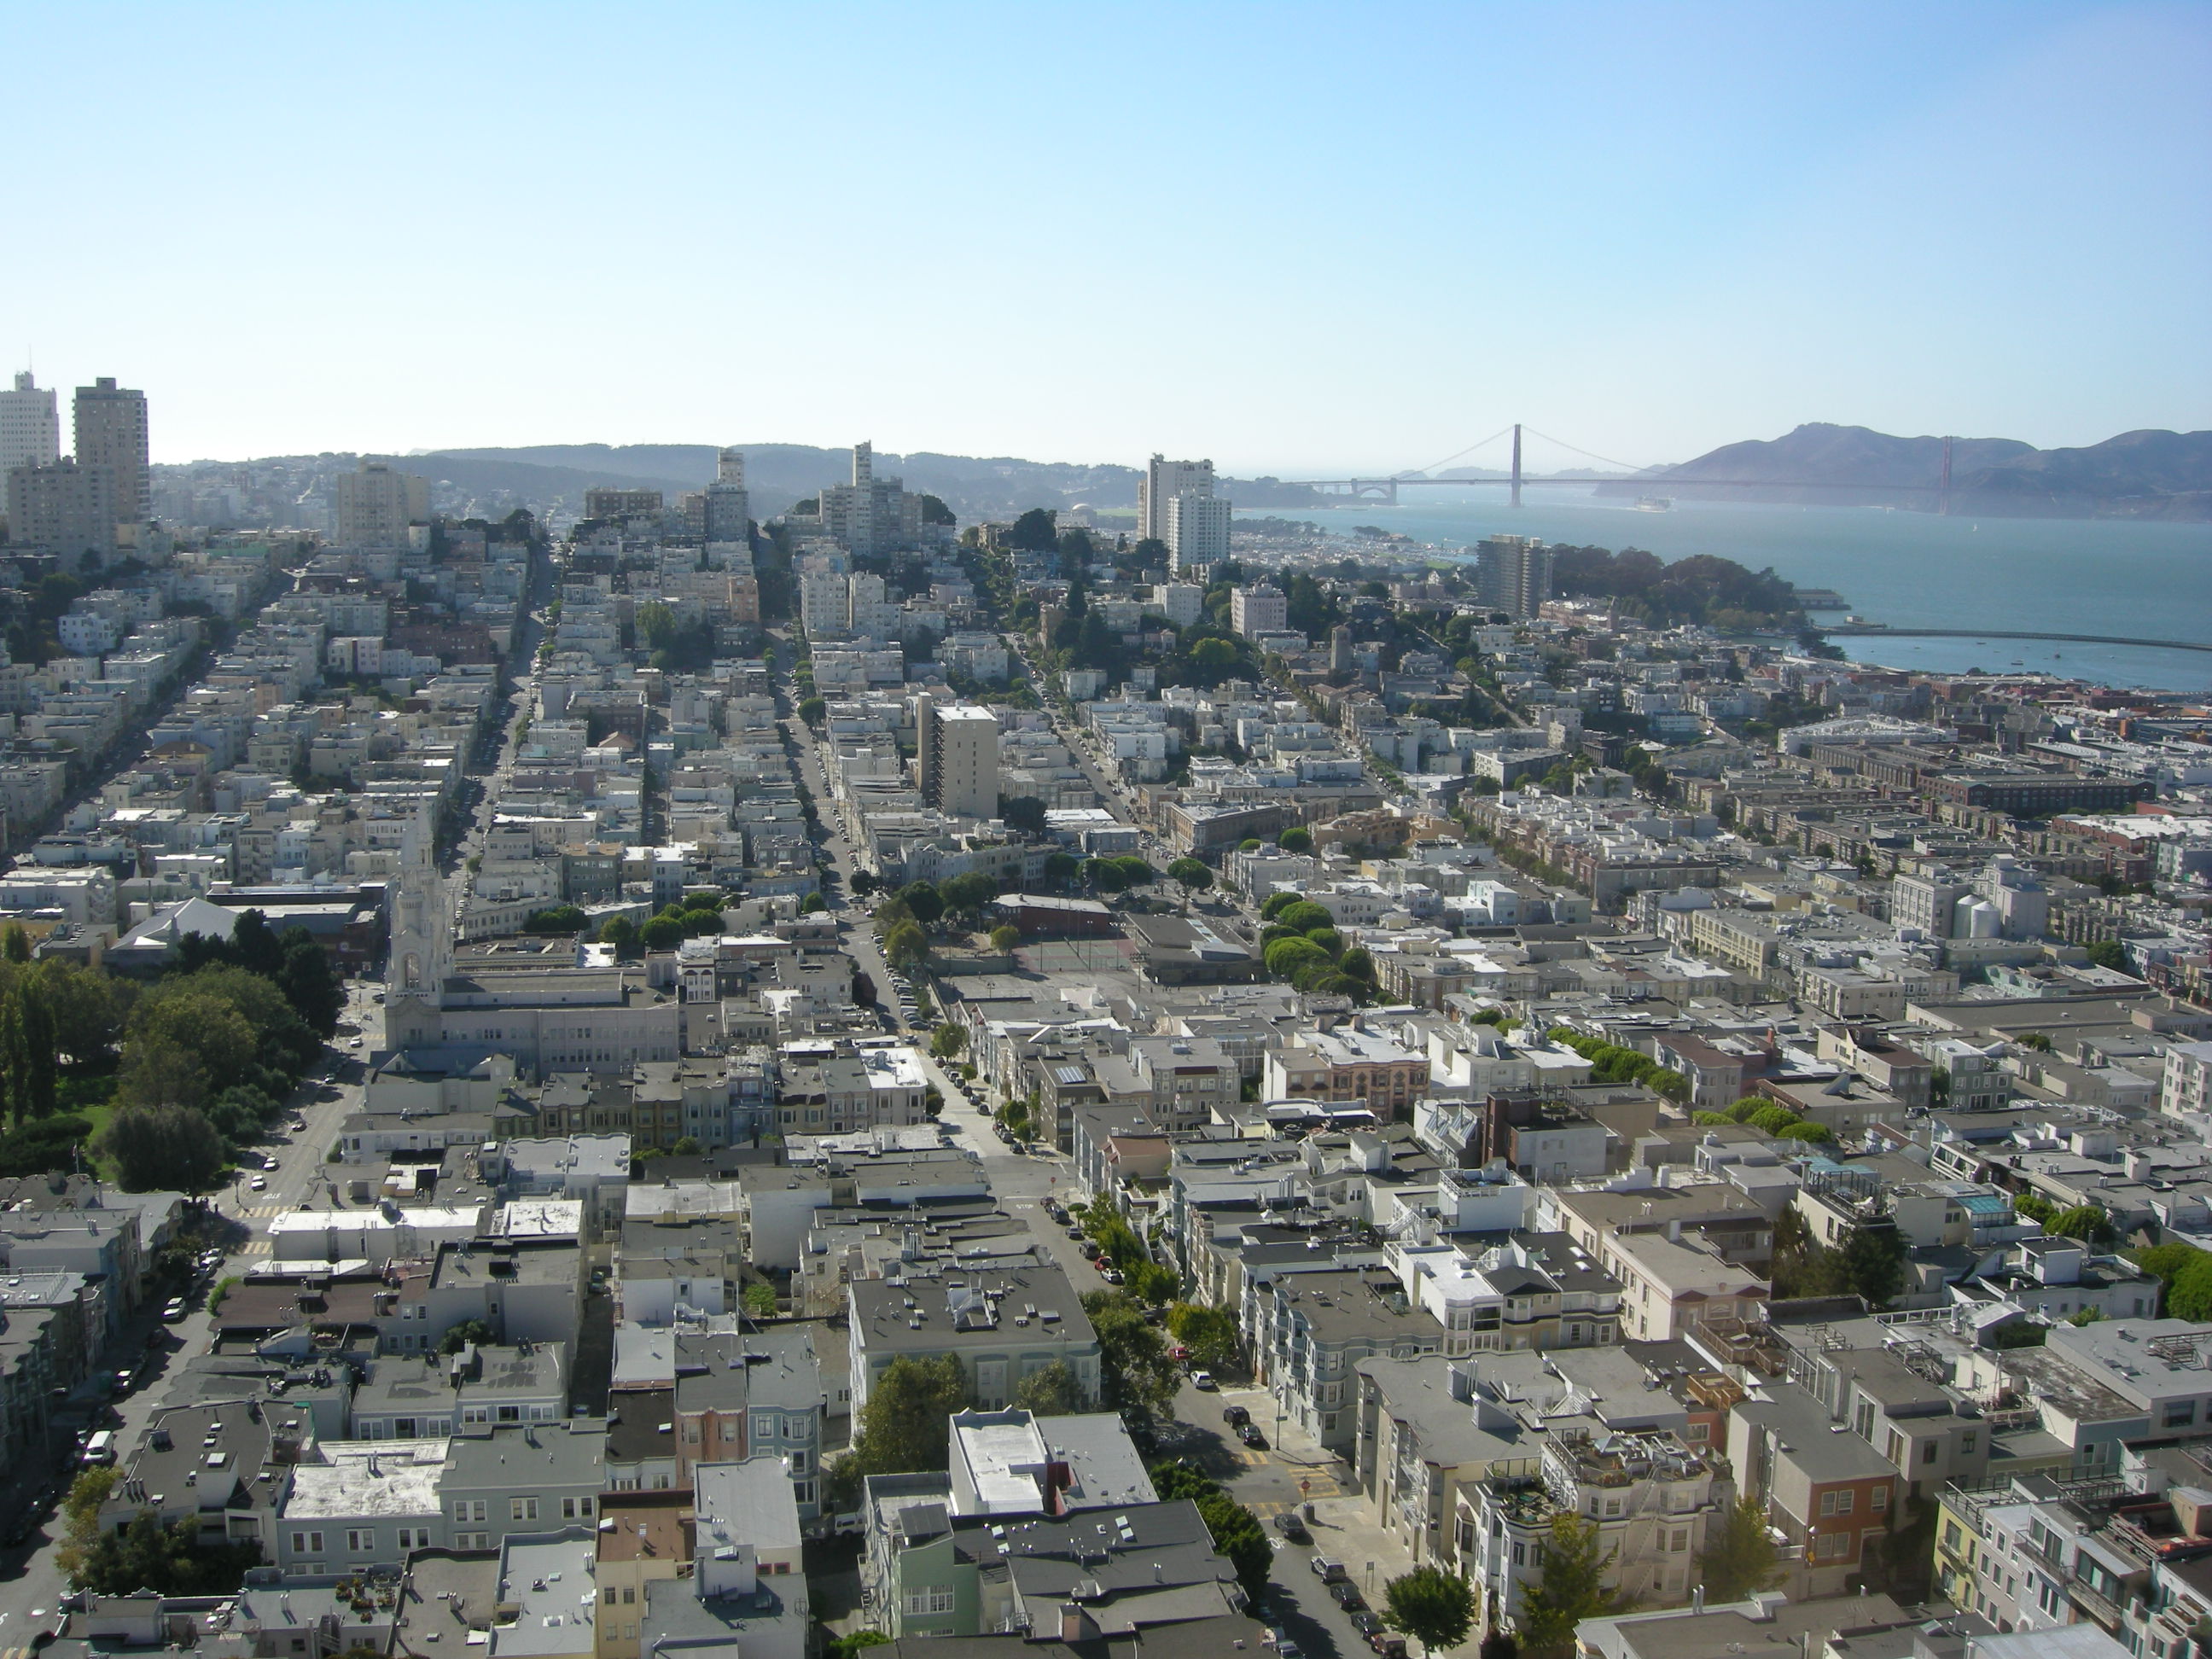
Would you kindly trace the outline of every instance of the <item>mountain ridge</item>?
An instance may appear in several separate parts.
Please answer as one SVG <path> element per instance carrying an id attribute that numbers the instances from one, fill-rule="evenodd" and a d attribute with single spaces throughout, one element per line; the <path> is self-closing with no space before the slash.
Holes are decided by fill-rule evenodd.
<path id="1" fill-rule="evenodd" d="M 1996 517 L 2126 518 L 2191 521 L 2212 520 L 2212 430 L 2186 433 L 2143 428 L 2089 446 L 2040 450 L 2021 441 L 1996 438 L 1952 439 L 1950 512 Z M 1940 501 L 1944 440 L 1938 436 L 1899 437 L 1861 427 L 1810 422 L 1775 440 L 1750 440 L 1723 446 L 1693 459 L 1598 486 L 1601 495 L 1649 494 L 1658 485 L 1679 497 L 1803 504 L 1875 505 L 1934 511 Z M 1725 486 L 1700 480 L 1740 481 Z"/>

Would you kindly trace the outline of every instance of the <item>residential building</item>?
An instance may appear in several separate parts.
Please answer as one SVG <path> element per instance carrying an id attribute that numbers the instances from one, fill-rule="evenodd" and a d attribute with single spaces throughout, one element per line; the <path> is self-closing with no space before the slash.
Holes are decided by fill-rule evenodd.
<path id="1" fill-rule="evenodd" d="M 356 471 L 334 475 L 331 484 L 334 540 L 339 546 L 373 548 L 399 547 L 407 544 L 409 526 L 425 523 L 429 516 L 429 478 L 397 470 L 389 463 L 362 459 Z"/>
<path id="2" fill-rule="evenodd" d="M 1185 492 L 1171 497 L 1168 502 L 1166 540 L 1170 549 L 1170 568 L 1176 573 L 1204 568 L 1229 558 L 1233 514 L 1232 503 L 1223 497 Z"/>
<path id="3" fill-rule="evenodd" d="M 11 544 L 47 550 L 70 565 L 89 554 L 103 565 L 116 546 L 115 477 L 112 468 L 64 459 L 43 465 L 20 464 L 6 473 L 6 507 Z"/>
<path id="4" fill-rule="evenodd" d="M 48 466 L 59 459 L 61 453 L 56 392 L 52 388 L 39 388 L 31 372 L 16 373 L 12 391 L 0 391 L 0 480 L 17 466 Z"/>
<path id="5" fill-rule="evenodd" d="M 76 388 L 74 414 L 76 459 L 82 468 L 106 468 L 112 482 L 114 510 L 118 522 L 139 523 L 152 518 L 150 460 L 147 401 L 143 391 L 118 387 L 113 377 L 99 377 L 93 386 Z"/>
<path id="6" fill-rule="evenodd" d="M 981 705 L 955 703 L 939 706 L 935 698 L 925 696 L 916 700 L 920 790 L 926 803 L 951 816 L 990 820 L 999 816 L 1000 729 L 994 714 Z"/>
<path id="7" fill-rule="evenodd" d="M 1024 1379 L 1058 1361 L 1066 1364 L 1085 1403 L 1097 1401 L 1100 1384 L 1098 1341 L 1066 1272 L 1055 1265 L 953 1273 L 939 1279 L 858 1279 L 848 1285 L 853 1411 L 861 1411 L 873 1380 L 897 1358 L 951 1355 L 959 1362 L 975 1405 L 986 1410 L 1002 1409 Z"/>
<path id="8" fill-rule="evenodd" d="M 1280 631 L 1287 627 L 1287 596 L 1282 590 L 1271 586 L 1240 586 L 1231 591 L 1231 631 L 1248 640 L 1261 633 Z"/>
<path id="9" fill-rule="evenodd" d="M 1170 503 L 1184 495 L 1211 498 L 1215 487 L 1215 471 L 1212 460 L 1169 461 L 1157 453 L 1151 457 L 1139 484 L 1137 538 L 1168 542 Z"/>
<path id="10" fill-rule="evenodd" d="M 1553 555 L 1547 544 L 1534 538 L 1498 534 L 1477 543 L 1476 588 L 1479 600 L 1521 621 L 1535 617 L 1551 595 Z"/>

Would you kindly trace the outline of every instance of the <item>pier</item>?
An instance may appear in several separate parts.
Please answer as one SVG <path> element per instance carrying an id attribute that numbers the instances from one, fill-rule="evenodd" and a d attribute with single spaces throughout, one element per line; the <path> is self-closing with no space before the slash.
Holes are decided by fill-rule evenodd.
<path id="1" fill-rule="evenodd" d="M 2029 632 L 1844 623 L 1813 624 L 1812 631 L 1826 635 L 1966 638 L 1981 641 L 2023 641 L 2094 644 L 2189 651 L 2212 654 L 2212 642 L 2067 633 Z"/>

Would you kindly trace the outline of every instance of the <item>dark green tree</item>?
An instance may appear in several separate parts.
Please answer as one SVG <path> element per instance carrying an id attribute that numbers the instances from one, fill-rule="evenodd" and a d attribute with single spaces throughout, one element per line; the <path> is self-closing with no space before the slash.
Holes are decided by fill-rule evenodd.
<path id="1" fill-rule="evenodd" d="M 1116 1289 L 1085 1293 L 1081 1301 L 1099 1342 L 1103 1392 L 1108 1407 L 1134 1409 L 1154 1417 L 1165 1413 L 1171 1405 L 1182 1379 L 1160 1330 L 1145 1321 L 1143 1305 L 1135 1298 Z"/>
<path id="2" fill-rule="evenodd" d="M 1039 1416 L 1073 1414 L 1085 1409 L 1081 1390 L 1070 1368 L 1064 1360 L 1054 1360 L 1022 1379 L 1012 1392 L 1011 1405 Z"/>
<path id="3" fill-rule="evenodd" d="M 1473 1588 L 1462 1577 L 1431 1564 L 1386 1582 L 1382 1618 L 1385 1625 L 1421 1642 L 1425 1656 L 1461 1644 L 1472 1629 L 1475 1608 Z"/>
<path id="4" fill-rule="evenodd" d="M 1737 1601 L 1754 1591 L 1768 1588 L 1778 1575 L 1778 1551 L 1771 1538 L 1764 1504 L 1756 1498 L 1746 1493 L 1731 1504 L 1717 1525 L 1709 1531 L 1707 1547 L 1698 1561 L 1708 1604 Z"/>
<path id="5" fill-rule="evenodd" d="M 1602 1547 L 1598 1525 L 1571 1511 L 1561 1510 L 1552 1516 L 1549 1538 L 1539 1547 L 1540 1581 L 1524 1593 L 1520 1632 L 1523 1650 L 1535 1659 L 1561 1659 L 1571 1650 L 1577 1627 L 1586 1619 L 1607 1616 L 1626 1607 L 1628 1598 L 1606 1588 L 1604 1580 L 1619 1551 Z"/>
<path id="6" fill-rule="evenodd" d="M 906 906 L 915 920 L 925 927 L 933 926 L 941 918 L 948 907 L 945 897 L 937 886 L 926 881 L 915 881 L 901 889 L 896 896 Z"/>
<path id="7" fill-rule="evenodd" d="M 1008 544 L 1014 549 L 1028 551 L 1054 551 L 1059 545 L 1055 512 L 1048 509 L 1032 508 L 1020 514 L 1007 537 Z"/>
<path id="8" fill-rule="evenodd" d="M 124 1106 L 117 1109 L 101 1138 L 101 1149 L 114 1165 L 119 1182 L 127 1191 L 179 1190 L 197 1195 L 218 1186 L 228 1154 L 224 1140 L 204 1111 L 186 1106 Z"/>
<path id="9" fill-rule="evenodd" d="M 969 1403 L 969 1387 L 957 1359 L 947 1354 L 927 1358 L 898 1357 L 872 1382 L 848 1456 L 856 1462 L 862 1474 L 891 1474 L 945 1468 L 948 1463 L 949 1419 Z"/>

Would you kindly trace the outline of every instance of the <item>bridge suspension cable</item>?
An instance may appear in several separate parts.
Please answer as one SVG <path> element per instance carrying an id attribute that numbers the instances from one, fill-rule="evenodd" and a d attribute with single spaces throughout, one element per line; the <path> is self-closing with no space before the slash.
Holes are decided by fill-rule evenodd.
<path id="1" fill-rule="evenodd" d="M 1509 434 L 1513 430 L 1510 424 L 1485 439 L 1427 466 L 1413 470 L 1423 474 L 1431 473 L 1460 459 Z"/>
<path id="2" fill-rule="evenodd" d="M 1601 462 L 1607 465 L 1620 468 L 1632 474 L 1645 473 L 1652 470 L 1650 466 L 1632 464 L 1601 455 L 1540 432 L 1530 427 L 1524 428 L 1530 434 L 1584 458 Z"/>

